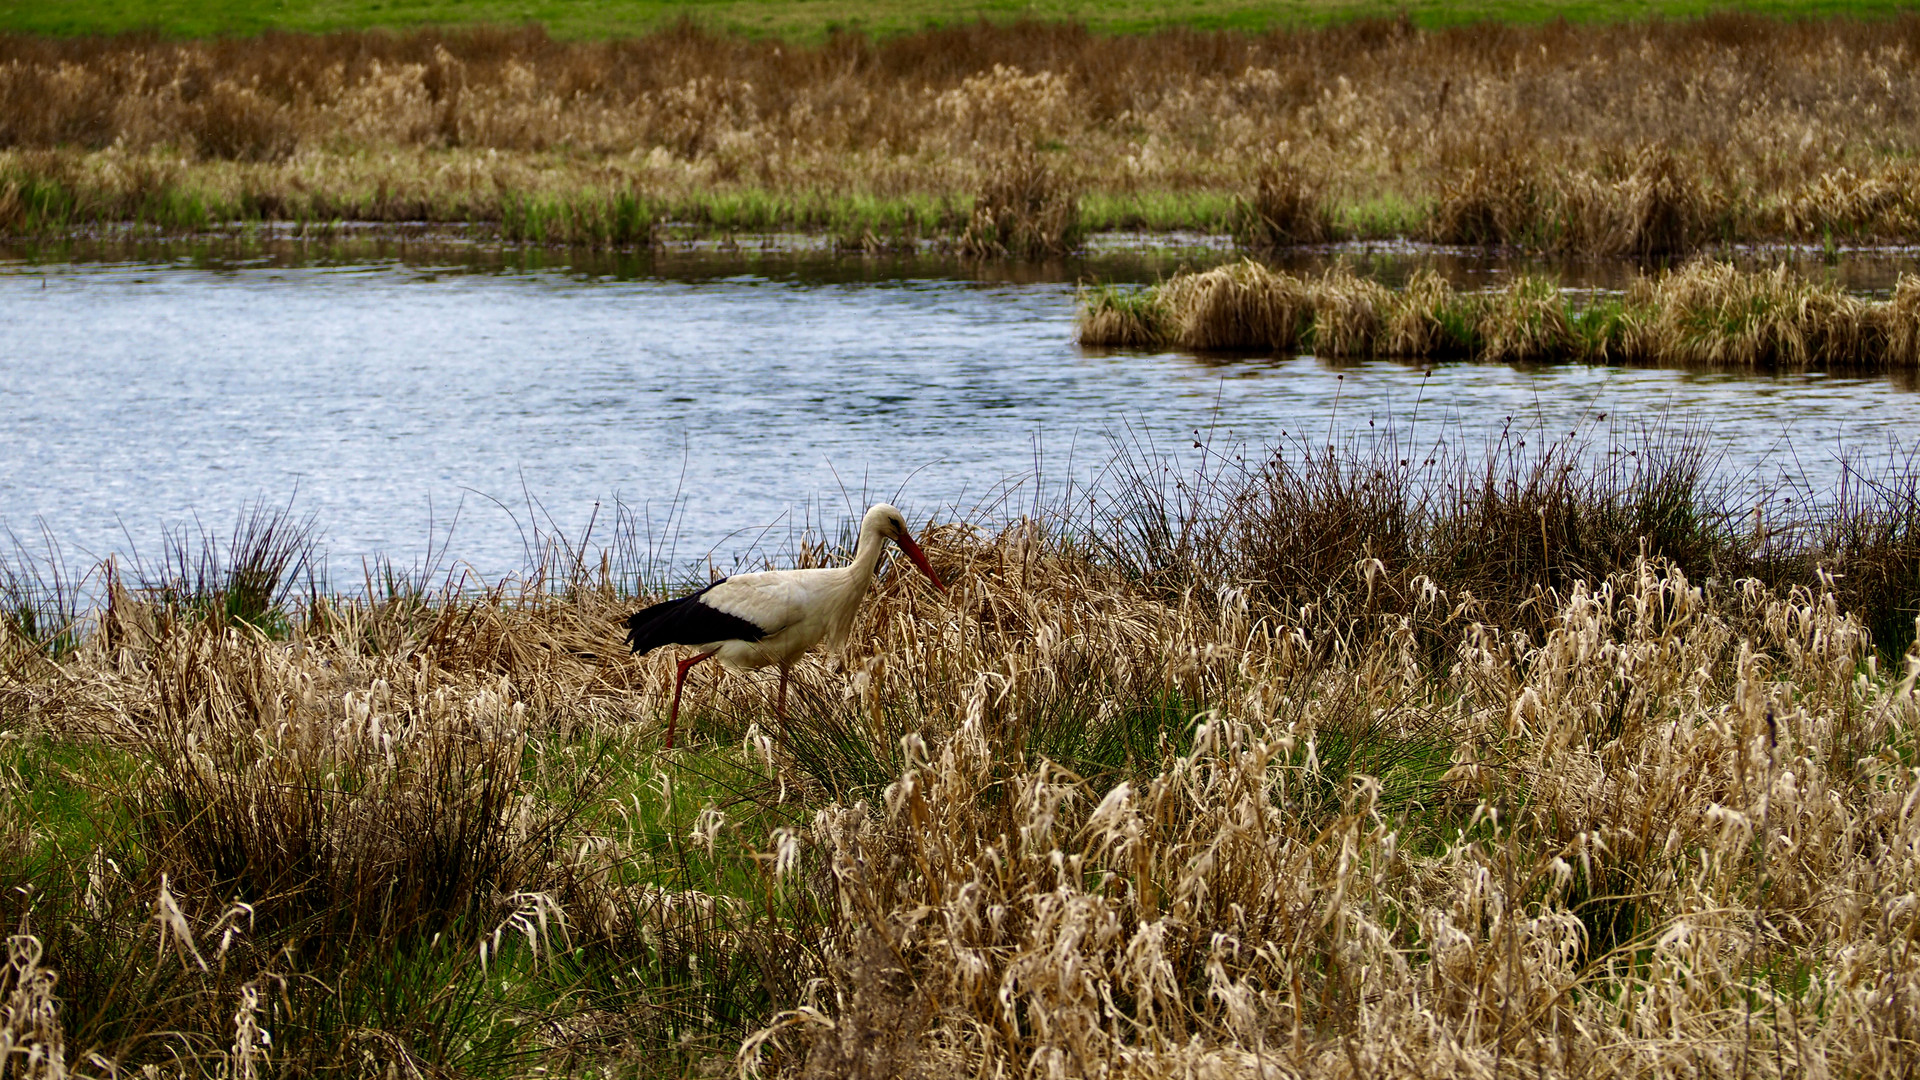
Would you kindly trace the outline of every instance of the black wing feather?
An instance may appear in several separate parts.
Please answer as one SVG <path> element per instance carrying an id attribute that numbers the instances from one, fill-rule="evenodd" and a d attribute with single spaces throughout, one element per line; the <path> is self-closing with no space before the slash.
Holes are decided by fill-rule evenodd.
<path id="1" fill-rule="evenodd" d="M 626 639 L 635 654 L 642 654 L 662 646 L 674 644 L 697 645 L 729 640 L 759 641 L 767 635 L 767 630 L 743 618 L 722 612 L 701 602 L 701 596 L 727 579 L 723 578 L 692 594 L 652 605 L 628 617 Z"/>

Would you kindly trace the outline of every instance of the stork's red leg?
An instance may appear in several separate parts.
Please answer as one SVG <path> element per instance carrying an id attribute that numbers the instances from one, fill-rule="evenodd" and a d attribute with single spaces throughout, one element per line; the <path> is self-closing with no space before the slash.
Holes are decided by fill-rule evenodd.
<path id="1" fill-rule="evenodd" d="M 670 750 L 673 746 L 675 729 L 677 722 L 677 714 L 682 688 L 690 668 L 714 655 L 714 651 L 708 651 L 679 662 L 670 711 L 669 725 L 665 739 L 665 748 Z"/>
<path id="2" fill-rule="evenodd" d="M 783 663 L 780 668 L 779 686 L 776 713 L 777 720 L 784 726 L 785 720 L 785 705 L 788 681 L 788 668 Z"/>

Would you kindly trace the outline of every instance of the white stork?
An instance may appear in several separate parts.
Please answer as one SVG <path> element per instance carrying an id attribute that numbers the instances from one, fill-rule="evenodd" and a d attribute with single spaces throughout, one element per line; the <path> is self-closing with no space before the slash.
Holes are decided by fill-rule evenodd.
<path id="1" fill-rule="evenodd" d="M 777 664 L 780 674 L 777 716 L 783 721 L 788 675 L 793 663 L 824 639 L 834 651 L 844 647 L 857 607 L 872 583 L 884 540 L 894 540 L 940 591 L 945 587 L 908 531 L 903 514 L 892 505 L 881 503 L 870 508 L 863 517 L 852 561 L 845 567 L 757 572 L 727 577 L 687 596 L 653 605 L 629 617 L 627 639 L 636 655 L 671 644 L 695 646 L 697 654 L 678 663 L 665 746 L 672 748 L 681 690 L 690 668 L 715 656 L 729 670 L 749 670 Z"/>

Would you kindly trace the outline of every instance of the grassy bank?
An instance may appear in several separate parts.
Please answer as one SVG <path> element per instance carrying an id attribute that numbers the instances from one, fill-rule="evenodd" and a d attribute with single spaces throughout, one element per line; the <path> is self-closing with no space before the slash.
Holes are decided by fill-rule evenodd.
<path id="1" fill-rule="evenodd" d="M 28 1075 L 520 1075 L 585 1072 L 867 1076 L 1122 1071 L 1135 1076 L 1462 1069 L 1572 1077 L 1630 1074 L 1900 1076 L 1920 1064 L 1903 1026 L 1920 1003 L 1912 898 L 1919 885 L 1911 634 L 1920 600 L 1920 501 L 1911 464 L 1870 472 L 1820 508 L 1733 506 L 1697 444 L 1656 439 L 1614 446 L 1498 447 L 1475 461 L 1287 446 L 1203 460 L 1175 485 L 1149 460 L 1122 457 L 1090 510 L 998 529 L 931 527 L 925 545 L 952 595 L 890 573 L 863 610 L 845 666 L 803 665 L 788 725 L 770 721 L 768 680 L 709 676 L 690 683 L 683 750 L 656 745 L 674 658 L 620 656 L 619 619 L 636 604 L 605 563 L 565 546 L 529 582 L 451 594 L 397 576 L 356 597 L 312 592 L 302 571 L 303 523 L 254 515 L 227 559 L 179 536 L 160 565 L 99 571 L 102 605 L 71 626 L 73 592 L 17 548 L 7 567 L 0 669 L 0 912 L 13 936 L 0 978 L 0 1053 Z"/>
<path id="2" fill-rule="evenodd" d="M 1250 260 L 1201 272 L 1184 272 L 1150 289 L 1084 288 L 1077 317 L 1079 341 L 1090 346 L 1310 352 L 1327 357 L 1395 357 L 1419 360 L 1616 363 L 1743 370 L 1905 371 L 1920 368 L 1920 277 L 1902 274 L 1887 300 L 1869 300 L 1793 275 L 1782 265 L 1771 271 L 1743 271 L 1730 264 L 1701 261 L 1635 280 L 1623 293 L 1577 303 L 1548 278 L 1521 275 L 1498 292 L 1462 293 L 1430 271 L 1417 274 L 1404 289 L 1395 291 L 1339 265 L 1317 277 L 1274 271 Z"/>
<path id="3" fill-rule="evenodd" d="M 814 44 L 839 31 L 862 32 L 886 38 L 980 20 L 1078 22 L 1099 33 L 1136 33 L 1175 29 L 1261 31 L 1322 25 L 1364 18 L 1406 18 L 1423 27 L 1446 27 L 1480 22 L 1535 23 L 1561 18 L 1577 22 L 1612 22 L 1627 18 L 1685 19 L 1732 10 L 1791 19 L 1843 14 L 1859 17 L 1891 16 L 1911 8 L 1894 0 L 1837 3 L 1832 0 L 1749 0 L 1736 4 L 1694 0 L 1646 0 L 1628 7 L 1585 0 L 1427 0 L 1401 4 L 1370 0 L 1207 0 L 1173 9 L 1136 0 L 1105 0 L 1097 5 L 1061 0 L 890 0 L 886 3 L 821 2 L 817 0 L 613 0 L 589 5 L 542 0 L 339 0 L 263 5 L 222 0 L 194 4 L 175 0 L 72 0 L 55 6 L 8 0 L 0 3 L 0 31 L 59 35 L 104 34 L 150 31 L 173 37 L 247 36 L 268 32 L 326 33 L 335 31 L 539 23 L 561 39 L 607 39 L 661 30 L 686 20 L 723 32 Z"/>
<path id="4" fill-rule="evenodd" d="M 474 224 L 484 236 L 626 247 L 651 242 L 663 220 L 714 233 L 795 229 L 831 232 L 860 247 L 932 240 L 978 255 L 1047 256 L 1071 249 L 1089 229 L 1126 228 L 1232 231 L 1252 250 L 1324 240 L 1408 237 L 1658 259 L 1733 240 L 1913 241 L 1920 224 L 1914 157 L 1920 146 L 1920 85 L 1905 59 L 1920 51 L 1920 17 L 1789 22 L 1726 14 L 1697 21 L 1431 30 L 1392 20 L 1260 33 L 1179 30 L 1115 37 L 1064 24 L 968 25 L 883 39 L 848 34 L 807 46 L 676 28 L 610 41 L 556 41 L 537 29 L 283 35 L 203 41 L 0 36 L 0 234 L 59 235 L 128 221 L 177 232 L 256 222 L 421 221 Z"/>

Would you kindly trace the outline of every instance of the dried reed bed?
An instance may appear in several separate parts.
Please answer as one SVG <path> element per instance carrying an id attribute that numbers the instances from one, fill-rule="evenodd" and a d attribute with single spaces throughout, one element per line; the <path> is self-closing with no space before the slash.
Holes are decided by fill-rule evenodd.
<path id="1" fill-rule="evenodd" d="M 1496 292 L 1460 293 L 1431 271 L 1421 271 L 1399 292 L 1357 276 L 1343 263 L 1316 277 L 1303 277 L 1247 260 L 1206 271 L 1182 273 L 1149 290 L 1082 289 L 1076 335 L 1087 346 L 1279 351 L 1308 348 L 1323 356 L 1375 356 L 1517 362 L 1570 361 L 1752 370 L 1889 371 L 1920 366 L 1920 278 L 1902 273 L 1888 299 L 1866 300 L 1825 284 L 1799 278 L 1782 265 L 1766 271 L 1744 271 L 1727 262 L 1697 261 L 1635 280 L 1622 294 L 1577 307 L 1551 280 L 1523 275 Z"/>
<path id="2" fill-rule="evenodd" d="M 1332 238 L 1404 235 L 1646 257 L 1730 239 L 1914 238 L 1920 18 L 1783 22 L 1726 14 L 1699 21 L 1430 31 L 1383 21 L 1261 35 L 1180 31 L 1110 38 L 1061 24 L 955 27 L 877 42 L 846 34 L 817 46 L 721 37 L 682 27 L 626 41 L 559 43 L 536 30 L 288 35 L 217 41 L 0 37 L 0 232 L 31 235 L 128 220 L 187 230 L 242 220 L 476 221 L 523 240 L 644 245 L 662 217 L 717 230 L 835 229 L 857 244 L 938 237 L 980 252 L 1052 250 L 1086 228 L 1231 228 L 1254 248 Z"/>
<path id="3" fill-rule="evenodd" d="M 1513 1076 L 1902 1074 L 1915 1068 L 1920 776 L 1913 770 L 1916 657 L 1893 657 L 1835 593 L 1838 525 L 1894 575 L 1911 631 L 1920 506 L 1895 483 L 1802 529 L 1771 565 L 1747 555 L 1696 485 L 1698 456 L 1570 477 L 1557 458 L 1412 467 L 1388 485 L 1388 457 L 1287 459 L 1269 465 L 1155 488 L 1143 461 L 1086 518 L 926 531 L 947 598 L 896 572 L 878 583 L 844 663 L 806 663 L 785 728 L 770 722 L 766 680 L 701 677 L 688 689 L 693 748 L 663 757 L 655 741 L 674 658 L 620 656 L 618 620 L 635 603 L 580 566 L 483 592 L 308 598 L 277 637 L 213 604 L 116 583 L 75 647 L 56 658 L 16 633 L 3 683 L 0 905 L 13 934 L 0 981 L 0 1053 L 25 1075 L 242 1075 L 739 1069 L 754 1075 L 1369 1075 L 1388 1070 Z M 1547 531 L 1566 550 L 1478 575 L 1463 557 L 1522 548 L 1508 535 Z M 1648 508 L 1690 496 L 1697 529 L 1660 528 Z M 1641 508 L 1602 544 L 1572 541 L 1622 506 Z M 1408 499 L 1430 481 L 1454 501 Z"/>
<path id="4" fill-rule="evenodd" d="M 35 954 L 18 978 L 40 978 L 41 1037 L 2 1012 L 0 1043 L 31 1076 L 111 1074 L 115 1068 L 159 1067 L 167 1075 L 350 1075 L 454 1071 L 517 1075 L 574 1060 L 614 1060 L 643 1051 L 671 1058 L 729 1053 L 725 1037 L 798 993 L 786 980 L 804 958 L 778 946 L 760 963 L 739 951 L 739 935 L 779 913 L 751 943 L 772 945 L 808 923 L 777 905 L 761 914 L 698 886 L 725 879 L 690 853 L 672 796 L 631 799 L 655 778 L 650 744 L 631 735 L 651 694 L 636 692 L 641 670 L 591 659 L 617 645 L 612 598 L 583 591 L 566 600 L 533 592 L 321 602 L 277 640 L 206 605 L 188 614 L 134 590 L 117 591 L 80 649 L 10 685 L 9 738 L 57 751 L 39 780 L 62 791 L 74 784 L 57 753 L 78 746 L 110 764 L 77 818 L 34 812 L 35 780 L 16 776 L 0 831 L 15 948 Z"/>
<path id="5" fill-rule="evenodd" d="M 749 1040 L 744 1057 L 767 1072 L 859 1076 L 1007 1071 L 1041 1075 L 1372 1075 L 1382 1071 L 1572 1076 L 1789 1074 L 1806 1067 L 1893 1076 L 1913 1063 L 1905 1029 L 1920 988 L 1909 943 L 1913 774 L 1890 759 L 1875 765 L 1850 747 L 1881 744 L 1913 723 L 1910 678 L 1881 691 L 1859 678 L 1858 628 L 1816 597 L 1751 594 L 1718 612 L 1683 574 L 1650 565 L 1560 600 L 1553 633 L 1526 646 L 1491 631 L 1464 636 L 1448 694 L 1426 694 L 1428 675 L 1388 647 L 1330 669 L 1302 670 L 1285 637 L 1238 619 L 1230 599 L 1207 617 L 1220 631 L 1161 639 L 1176 668 L 1223 691 L 1187 746 L 1142 777 L 1103 789 L 1047 762 L 1010 768 L 993 736 L 995 703 L 1010 691 L 983 680 L 951 737 L 907 745 L 901 775 L 870 803 L 828 806 L 792 843 L 819 853 L 844 921 L 833 925 L 827 985 Z M 1392 773 L 1329 784 L 1314 758 L 1367 717 L 1374 739 L 1431 740 Z M 1423 835 L 1408 823 L 1436 812 L 1448 824 Z"/>

